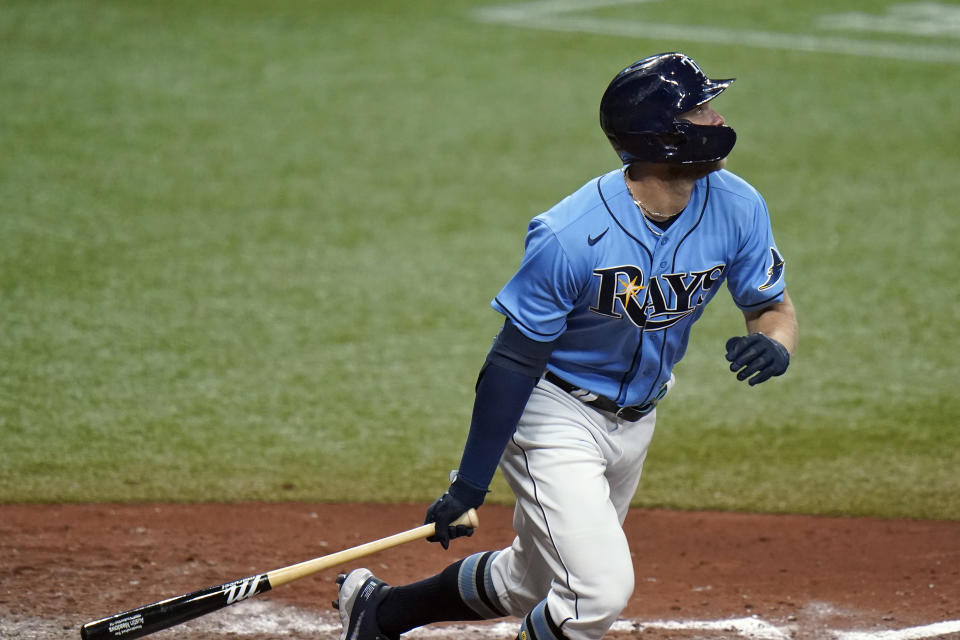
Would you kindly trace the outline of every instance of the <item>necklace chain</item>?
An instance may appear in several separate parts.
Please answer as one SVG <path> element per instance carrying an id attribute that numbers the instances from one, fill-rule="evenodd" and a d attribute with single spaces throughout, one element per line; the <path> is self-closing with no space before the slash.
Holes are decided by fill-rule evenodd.
<path id="1" fill-rule="evenodd" d="M 640 209 L 642 218 L 645 225 L 651 233 L 658 237 L 664 235 L 664 230 L 660 230 L 654 227 L 647 216 L 653 216 L 665 221 L 673 217 L 653 210 L 644 205 L 639 199 L 635 198 L 628 184 L 627 185 L 628 191 L 636 206 Z M 624 170 L 624 181 L 627 182 L 627 167 Z"/>
<path id="2" fill-rule="evenodd" d="M 650 216 L 664 220 L 668 219 L 672 216 L 655 211 L 643 204 L 643 202 L 636 198 L 633 198 L 634 203 L 646 214 Z"/>
<path id="3" fill-rule="evenodd" d="M 641 216 L 645 225 L 651 233 L 658 237 L 663 235 L 664 231 L 656 229 L 651 223 L 648 219 L 646 214 L 647 210 L 638 200 L 634 199 L 635 204 L 641 209 Z"/>

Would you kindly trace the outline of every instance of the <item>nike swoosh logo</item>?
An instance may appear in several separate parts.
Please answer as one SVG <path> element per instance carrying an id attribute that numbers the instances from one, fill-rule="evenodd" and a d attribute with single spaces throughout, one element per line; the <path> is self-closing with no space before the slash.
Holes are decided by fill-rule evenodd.
<path id="1" fill-rule="evenodd" d="M 593 246 L 609 231 L 609 227 L 602 232 L 597 236 L 593 237 L 592 235 L 588 235 L 587 242 L 589 246 Z"/>

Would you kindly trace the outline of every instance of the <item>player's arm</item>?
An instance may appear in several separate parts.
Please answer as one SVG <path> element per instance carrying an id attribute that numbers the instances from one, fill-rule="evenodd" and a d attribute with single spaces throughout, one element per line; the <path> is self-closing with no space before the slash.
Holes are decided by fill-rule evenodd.
<path id="1" fill-rule="evenodd" d="M 526 337 L 508 319 L 493 344 L 479 375 L 470 429 L 456 476 L 447 491 L 428 508 L 425 523 L 436 522 L 437 534 L 427 540 L 440 542 L 446 549 L 450 538 L 473 533 L 465 527 L 450 527 L 449 524 L 467 510 L 481 505 L 507 443 L 514 432 L 531 393 L 543 372 L 553 348 L 553 342 L 539 342 Z"/>
<path id="2" fill-rule="evenodd" d="M 783 300 L 768 307 L 755 311 L 745 311 L 744 316 L 748 333 L 761 333 L 777 341 L 785 347 L 790 354 L 795 353 L 798 343 L 798 325 L 795 310 L 786 289 L 783 295 Z"/>
<path id="3" fill-rule="evenodd" d="M 731 362 L 730 370 L 737 373 L 738 380 L 748 380 L 751 386 L 758 384 L 772 377 L 782 375 L 789 365 L 790 357 L 797 348 L 799 331 L 794 307 L 788 293 L 785 289 L 782 300 L 759 310 L 743 311 L 748 335 L 743 337 L 733 337 L 727 343 L 727 360 Z"/>

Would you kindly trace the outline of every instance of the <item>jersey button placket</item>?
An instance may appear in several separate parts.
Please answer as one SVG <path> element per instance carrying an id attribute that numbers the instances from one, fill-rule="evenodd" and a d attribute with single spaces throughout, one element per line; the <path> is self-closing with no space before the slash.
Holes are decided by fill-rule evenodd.
<path id="1" fill-rule="evenodd" d="M 667 267 L 668 263 L 665 259 L 667 250 L 666 247 L 669 241 L 666 236 L 662 236 L 656 243 L 654 246 L 654 253 L 651 267 L 656 267 L 655 272 L 658 276 Z"/>

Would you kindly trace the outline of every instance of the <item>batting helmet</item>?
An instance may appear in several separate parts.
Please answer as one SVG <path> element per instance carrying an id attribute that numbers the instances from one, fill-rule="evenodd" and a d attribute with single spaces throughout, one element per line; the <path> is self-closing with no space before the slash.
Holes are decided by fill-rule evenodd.
<path id="1" fill-rule="evenodd" d="M 727 156 L 735 144 L 736 134 L 732 128 L 725 126 L 705 126 L 677 120 L 677 116 L 711 100 L 733 83 L 734 79 L 710 80 L 692 59 L 682 53 L 663 53 L 640 60 L 619 72 L 608 85 L 600 104 L 600 121 L 601 127 L 624 164 L 640 161 L 685 164 L 717 161 Z"/>

